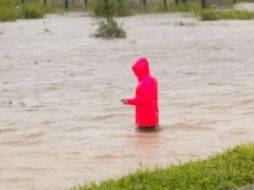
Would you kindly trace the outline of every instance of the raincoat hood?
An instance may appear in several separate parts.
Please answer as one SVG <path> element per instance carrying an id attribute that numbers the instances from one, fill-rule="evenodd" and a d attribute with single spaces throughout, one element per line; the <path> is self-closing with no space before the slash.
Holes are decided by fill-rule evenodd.
<path id="1" fill-rule="evenodd" d="M 137 77 L 140 80 L 144 78 L 145 77 L 150 75 L 149 67 L 149 63 L 147 59 L 145 58 L 141 58 L 137 60 L 132 67 L 132 69 L 134 73 Z"/>

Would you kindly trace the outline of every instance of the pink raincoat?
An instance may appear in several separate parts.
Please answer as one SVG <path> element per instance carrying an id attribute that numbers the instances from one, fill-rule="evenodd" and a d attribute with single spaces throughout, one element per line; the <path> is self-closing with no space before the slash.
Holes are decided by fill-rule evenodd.
<path id="1" fill-rule="evenodd" d="M 148 60 L 145 58 L 141 58 L 135 62 L 132 68 L 133 72 L 134 72 L 138 79 L 138 81 L 136 89 L 136 94 L 134 98 L 127 99 L 127 104 L 136 106 L 136 125 L 139 127 L 155 127 L 159 125 L 159 120 L 158 99 L 158 90 L 157 79 L 154 77 L 150 75 L 149 66 Z"/>

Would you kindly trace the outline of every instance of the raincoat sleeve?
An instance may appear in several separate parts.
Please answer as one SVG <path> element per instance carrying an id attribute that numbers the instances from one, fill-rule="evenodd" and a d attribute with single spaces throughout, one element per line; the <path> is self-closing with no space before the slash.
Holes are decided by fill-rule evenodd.
<path id="1" fill-rule="evenodd" d="M 127 104 L 132 105 L 147 105 L 151 103 L 151 95 L 152 93 L 150 88 L 146 85 L 139 85 L 141 86 L 137 87 L 136 92 L 136 96 L 133 98 L 131 98 L 127 99 Z"/>

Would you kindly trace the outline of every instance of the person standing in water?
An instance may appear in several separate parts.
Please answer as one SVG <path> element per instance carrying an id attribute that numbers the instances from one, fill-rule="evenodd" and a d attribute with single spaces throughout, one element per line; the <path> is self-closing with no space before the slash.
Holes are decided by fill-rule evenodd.
<path id="1" fill-rule="evenodd" d="M 155 128 L 159 126 L 159 121 L 158 98 L 158 83 L 156 77 L 155 77 L 150 74 L 149 63 L 147 59 L 145 58 L 141 58 L 136 61 L 132 67 L 132 69 L 138 80 L 138 84 L 137 82 L 135 97 L 131 98 L 126 98 L 121 100 L 123 104 L 128 105 L 134 105 L 136 108 L 136 122 L 135 120 L 136 126 L 140 129 L 150 129 Z"/>

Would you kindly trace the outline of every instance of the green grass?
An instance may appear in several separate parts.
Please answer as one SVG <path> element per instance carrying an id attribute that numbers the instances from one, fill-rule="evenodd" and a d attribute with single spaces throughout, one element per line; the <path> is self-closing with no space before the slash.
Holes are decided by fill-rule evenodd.
<path id="1" fill-rule="evenodd" d="M 233 149 L 225 151 L 224 153 L 211 156 L 205 160 L 192 161 L 179 166 L 171 166 L 167 168 L 159 168 L 151 170 L 141 169 L 133 174 L 117 179 L 110 179 L 98 184 L 92 183 L 87 185 L 74 187 L 70 190 L 231 190 L 249 184 L 254 184 L 254 144 L 250 144 L 246 145 L 240 145 Z"/>
<path id="2" fill-rule="evenodd" d="M 201 12 L 200 11 L 200 15 L 201 19 L 205 21 L 210 20 L 250 20 L 254 19 L 254 12 L 247 11 L 231 10 L 218 10 L 208 9 L 210 10 L 205 10 Z"/>

